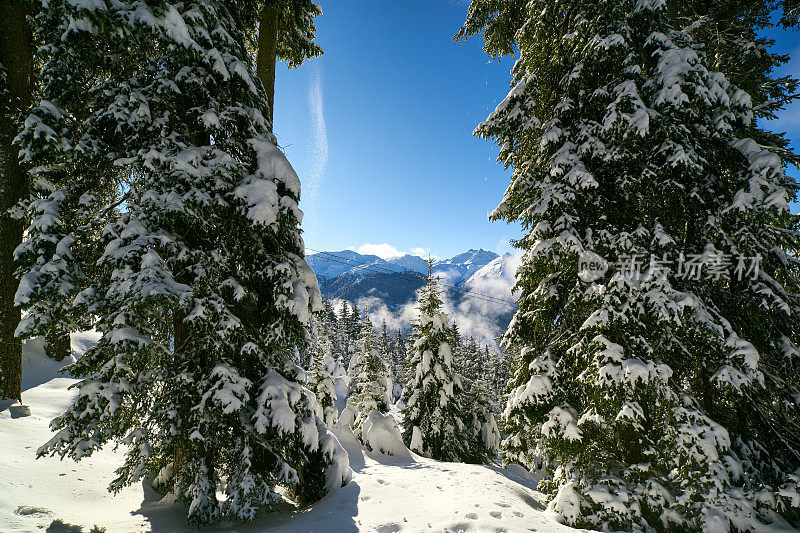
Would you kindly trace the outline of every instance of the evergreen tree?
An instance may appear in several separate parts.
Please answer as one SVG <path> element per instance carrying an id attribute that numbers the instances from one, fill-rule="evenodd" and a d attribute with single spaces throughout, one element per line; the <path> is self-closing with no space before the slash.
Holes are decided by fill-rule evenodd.
<path id="1" fill-rule="evenodd" d="M 333 330 L 331 325 L 335 323 L 336 319 L 336 314 L 331 301 L 327 296 L 323 296 L 323 310 L 321 311 L 321 315 L 324 322 L 328 328 L 328 332 L 332 332 Z"/>
<path id="2" fill-rule="evenodd" d="M 389 411 L 390 402 L 388 394 L 387 366 L 380 354 L 378 348 L 378 343 L 374 329 L 366 313 L 361 321 L 361 332 L 356 343 L 356 350 L 351 360 L 348 372 L 350 379 L 350 396 L 347 401 L 354 411 L 353 431 L 356 437 L 363 440 L 364 435 L 362 434 L 363 424 L 374 409 L 384 414 Z"/>
<path id="3" fill-rule="evenodd" d="M 800 0 L 784 0 L 781 2 L 782 6 L 782 16 L 780 22 L 785 28 L 800 25 Z"/>
<path id="4" fill-rule="evenodd" d="M 341 350 L 338 348 L 339 344 L 338 337 L 339 333 L 337 319 L 331 303 L 329 299 L 323 297 L 323 310 L 315 316 L 318 318 L 321 333 L 327 343 L 327 347 L 330 351 L 331 358 L 327 359 L 326 368 L 333 378 L 346 374 L 346 370 L 342 367 L 344 366 Z"/>
<path id="5" fill-rule="evenodd" d="M 501 435 L 496 415 L 499 411 L 498 406 L 495 400 L 497 396 L 485 380 L 480 378 L 469 382 L 465 395 L 464 402 L 466 416 L 464 420 L 471 432 L 473 443 L 467 462 L 480 463 L 496 460 L 501 442 Z"/>
<path id="6" fill-rule="evenodd" d="M 396 401 L 395 392 L 399 379 L 395 371 L 394 359 L 392 352 L 391 339 L 388 332 L 386 321 L 383 319 L 378 340 L 378 346 L 380 357 L 385 363 L 387 370 L 387 394 L 392 404 Z"/>
<path id="7" fill-rule="evenodd" d="M 711 69 L 724 73 L 732 85 L 747 92 L 752 102 L 752 112 L 755 120 L 734 122 L 732 126 L 738 138 L 751 138 L 761 145 L 768 146 L 783 159 L 785 163 L 798 164 L 798 157 L 789 147 L 789 141 L 783 133 L 772 132 L 762 126 L 761 119 L 776 119 L 776 113 L 797 97 L 798 80 L 790 75 L 776 76 L 777 68 L 789 60 L 789 55 L 775 53 L 771 50 L 774 40 L 764 35 L 764 29 L 772 27 L 775 10 L 780 10 L 784 24 L 792 18 L 792 1 L 762 0 L 719 0 L 712 2 L 695 0 L 688 2 L 671 2 L 669 6 L 671 20 L 684 28 L 694 41 L 702 44 L 707 66 Z M 791 187 L 791 181 L 782 185 Z"/>
<path id="8" fill-rule="evenodd" d="M 406 387 L 408 380 L 408 371 L 406 359 L 406 349 L 401 330 L 389 339 L 389 352 L 387 358 L 390 363 L 395 382 L 393 392 L 395 401 L 402 399 L 402 392 Z"/>
<path id="9" fill-rule="evenodd" d="M 469 430 L 462 419 L 463 413 L 458 397 L 463 392 L 461 377 L 454 370 L 451 343 L 454 338 L 453 330 L 448 326 L 447 318 L 443 311 L 437 279 L 432 274 L 429 267 L 429 273 L 425 280 L 426 284 L 418 291 L 417 305 L 419 314 L 413 328 L 410 362 L 414 370 L 403 397 L 405 406 L 403 440 L 409 449 L 426 457 L 446 461 L 463 461 L 470 457 L 470 446 L 473 442 Z"/>
<path id="10" fill-rule="evenodd" d="M 516 357 L 519 350 L 511 344 L 508 344 L 502 351 L 491 356 L 491 379 L 490 383 L 498 398 L 504 395 L 508 386 L 511 375 L 511 363 Z"/>
<path id="11" fill-rule="evenodd" d="M 651 1 L 590 2 L 538 0 L 502 3 L 474 0 L 462 36 L 484 31 L 487 52 L 519 54 L 511 93 L 476 131 L 501 145 L 500 160 L 513 169 L 511 184 L 491 218 L 521 222 L 526 233 L 516 244 L 527 252 L 518 273 L 519 307 L 505 340 L 523 347 L 516 359 L 506 411 L 506 459 L 546 470 L 540 487 L 552 496 L 550 507 L 571 525 L 617 529 L 697 530 L 761 530 L 779 514 L 790 521 L 798 519 L 800 451 L 799 375 L 800 311 L 797 247 L 798 223 L 787 207 L 798 185 L 782 171 L 782 145 L 763 146 L 742 133 L 759 137 L 751 95 L 730 82 L 680 21 L 677 2 Z M 700 276 L 681 272 L 683 258 L 694 258 L 703 268 Z M 611 267 L 605 272 L 578 266 L 580 256 Z M 739 258 L 748 258 L 750 273 L 737 272 Z M 630 266 L 639 257 L 642 269 Z"/>
<path id="12" fill-rule="evenodd" d="M 380 349 L 381 353 L 385 356 L 389 355 L 391 351 L 391 343 L 387 328 L 386 320 L 382 320 L 381 326 L 381 330 L 379 340 Z"/>
<path id="13" fill-rule="evenodd" d="M 210 523 L 223 516 L 247 521 L 277 498 L 276 485 L 286 485 L 300 501 L 313 501 L 350 478 L 345 451 L 316 414 L 314 397 L 301 383 L 303 372 L 292 360 L 305 337 L 311 314 L 322 303 L 313 274 L 305 261 L 299 229 L 299 179 L 279 149 L 263 115 L 264 90 L 253 74 L 237 19 L 237 3 L 204 1 L 172 4 L 159 0 L 93 4 L 51 0 L 44 15 L 48 60 L 43 72 L 45 98 L 27 121 L 22 140 L 28 158 L 38 164 L 37 179 L 43 195 L 35 211 L 27 254 L 42 253 L 16 298 L 28 306 L 32 324 L 41 321 L 37 298 L 51 289 L 68 292 L 75 238 L 61 239 L 52 255 L 48 233 L 61 212 L 80 212 L 74 205 L 86 205 L 88 211 L 100 203 L 88 190 L 80 194 L 58 188 L 64 166 L 79 176 L 94 176 L 92 166 L 110 161 L 130 178 L 122 210 L 104 210 L 108 219 L 98 245 L 103 251 L 93 276 L 84 277 L 74 306 L 95 317 L 102 339 L 71 367 L 72 374 L 85 376 L 72 407 L 52 424 L 58 433 L 38 452 L 82 459 L 112 440 L 127 445 L 126 459 L 110 487 L 113 491 L 157 473 L 156 483 L 186 503 L 191 523 Z M 60 93 L 105 65 L 105 72 L 87 94 L 90 112 L 73 114 L 73 103 Z M 41 266 L 57 255 L 65 262 L 63 282 L 42 275 Z M 216 499 L 218 489 L 226 495 L 222 504 Z"/>
<path id="14" fill-rule="evenodd" d="M 489 380 L 488 372 L 489 372 L 490 365 L 492 362 L 492 356 L 489 349 L 488 345 L 483 348 L 478 361 L 477 369 L 479 374 L 484 380 Z"/>
<path id="15" fill-rule="evenodd" d="M 463 390 L 458 398 L 462 408 L 462 419 L 467 427 L 471 441 L 469 455 L 461 460 L 476 463 L 489 461 L 496 458 L 500 442 L 500 433 L 495 414 L 499 412 L 498 405 L 494 399 L 498 396 L 490 384 L 484 379 L 482 371 L 482 352 L 478 343 L 471 336 L 460 341 L 456 349 L 457 354 L 454 366 L 461 378 Z"/>
<path id="16" fill-rule="evenodd" d="M 351 303 L 351 309 L 346 321 L 347 334 L 351 342 L 353 348 L 355 349 L 356 341 L 363 332 L 363 324 L 362 315 L 356 303 Z"/>
<path id="17" fill-rule="evenodd" d="M 332 329 L 332 335 L 333 349 L 337 360 L 341 361 L 345 368 L 347 368 L 349 361 L 349 354 L 348 350 L 349 346 L 349 341 L 345 330 L 343 314 L 346 309 L 346 302 L 344 302 L 339 312 L 335 314 Z"/>
<path id="18" fill-rule="evenodd" d="M 467 337 L 456 345 L 455 356 L 455 364 L 459 374 L 468 381 L 473 381 L 481 377 L 479 372 L 480 358 L 481 354 L 476 341 L 471 337 Z"/>
<path id="19" fill-rule="evenodd" d="M 313 346 L 311 353 L 311 363 L 308 375 L 307 387 L 315 394 L 317 402 L 320 408 L 320 416 L 328 427 L 334 427 L 338 418 L 338 411 L 336 405 L 336 394 L 333 380 L 333 376 L 337 368 L 337 363 L 333 356 L 331 343 L 324 323 L 321 319 L 315 328 Z"/>

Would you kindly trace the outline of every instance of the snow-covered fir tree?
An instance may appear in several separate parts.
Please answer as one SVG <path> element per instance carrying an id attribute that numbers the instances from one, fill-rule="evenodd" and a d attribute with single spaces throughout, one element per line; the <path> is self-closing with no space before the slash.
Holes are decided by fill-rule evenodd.
<path id="1" fill-rule="evenodd" d="M 454 360 L 454 364 L 460 374 L 465 380 L 472 381 L 483 376 L 483 367 L 481 359 L 482 355 L 474 338 L 470 337 L 460 338 L 455 346 Z"/>
<path id="2" fill-rule="evenodd" d="M 404 416 L 403 440 L 409 449 L 421 455 L 438 460 L 453 461 L 482 462 L 483 458 L 478 450 L 477 441 L 470 425 L 464 421 L 467 413 L 463 402 L 465 398 L 461 376 L 454 370 L 453 349 L 451 345 L 456 336 L 443 310 L 437 278 L 429 270 L 425 285 L 417 292 L 418 317 L 413 325 L 409 358 L 412 373 L 403 394 Z"/>
<path id="3" fill-rule="evenodd" d="M 484 379 L 479 378 L 469 382 L 464 397 L 464 422 L 471 431 L 471 436 L 474 440 L 468 462 L 478 463 L 496 460 L 501 442 L 501 434 L 498 422 L 499 408 L 495 393 Z"/>
<path id="4" fill-rule="evenodd" d="M 486 374 L 486 366 L 483 359 L 484 353 L 477 341 L 471 337 L 461 337 L 455 349 L 456 355 L 454 363 L 454 367 L 461 377 L 463 391 L 459 397 L 459 401 L 462 406 L 462 419 L 470 431 L 474 441 L 468 462 L 485 462 L 496 458 L 500 443 L 500 432 L 496 417 L 499 413 L 499 406 L 496 400 L 499 396 L 490 383 L 497 374 Z"/>
<path id="5" fill-rule="evenodd" d="M 360 322 L 360 333 L 355 344 L 355 352 L 351 358 L 348 370 L 350 393 L 347 401 L 353 412 L 354 419 L 352 425 L 354 435 L 359 439 L 363 439 L 363 425 L 372 411 L 376 410 L 382 413 L 388 413 L 390 406 L 388 372 L 387 366 L 378 349 L 378 340 L 371 322 L 365 313 Z"/>
<path id="6" fill-rule="evenodd" d="M 351 359 L 355 350 L 355 343 L 360 331 L 360 326 L 354 326 L 354 320 L 358 324 L 358 318 L 357 311 L 354 304 L 351 306 L 347 301 L 343 301 L 337 316 L 337 335 L 340 351 L 345 365 L 349 368 Z M 353 318 L 354 314 L 356 318 Z"/>
<path id="7" fill-rule="evenodd" d="M 526 252 L 518 272 L 519 307 L 505 340 L 520 346 L 505 412 L 507 460 L 546 469 L 540 488 L 551 496 L 550 508 L 571 525 L 617 529 L 757 531 L 781 518 L 797 521 L 800 498 L 800 364 L 800 310 L 797 248 L 798 224 L 787 203 L 796 197 L 797 184 L 783 172 L 782 149 L 748 139 L 755 111 L 749 94 L 731 83 L 683 26 L 681 3 L 660 0 L 599 2 L 529 0 L 500 5 L 490 0 L 473 0 L 462 36 L 483 32 L 489 54 L 518 54 L 512 91 L 476 132 L 501 145 L 500 162 L 513 169 L 511 183 L 492 218 L 521 222 L 526 233 L 517 243 Z"/>
<path id="8" fill-rule="evenodd" d="M 491 388 L 495 393 L 497 398 L 503 398 L 507 390 L 511 376 L 511 366 L 520 350 L 513 345 L 509 343 L 498 353 L 489 355 L 489 361 L 487 366 L 489 377 L 489 384 Z"/>
<path id="9" fill-rule="evenodd" d="M 82 459 L 112 440 L 127 445 L 126 459 L 110 487 L 113 491 L 152 475 L 159 486 L 186 502 L 191 523 L 210 523 L 222 517 L 247 520 L 277 499 L 276 485 L 286 485 L 300 501 L 312 501 L 348 481 L 350 474 L 346 453 L 316 413 L 314 397 L 301 383 L 303 373 L 292 358 L 305 339 L 311 313 L 322 306 L 315 278 L 303 257 L 304 246 L 299 231 L 299 179 L 277 145 L 264 116 L 264 90 L 252 71 L 242 33 L 235 23 L 237 3 L 206 0 L 188 3 L 153 0 L 132 3 L 50 1 L 43 17 L 47 59 L 43 73 L 45 97 L 28 119 L 22 139 L 27 159 L 34 163 L 39 197 L 24 254 L 34 258 L 16 299 L 28 306 L 31 325 L 43 321 L 36 301 L 54 282 L 47 264 L 69 272 L 78 232 L 58 215 L 104 201 L 89 191 L 79 193 L 59 187 L 64 167 L 77 176 L 93 176 L 92 167 L 110 162 L 129 178 L 120 210 L 111 203 L 100 212 L 107 220 L 98 246 L 103 250 L 94 275 L 82 282 L 74 306 L 95 319 L 102 340 L 70 369 L 73 374 L 85 376 L 72 407 L 52 423 L 57 435 L 38 452 Z M 59 90 L 90 78 L 102 58 L 106 74 L 85 90 L 89 113 L 79 114 Z M 71 291 L 70 279 L 64 276 L 52 290 Z"/>
<path id="10" fill-rule="evenodd" d="M 405 387 L 408 381 L 408 367 L 406 359 L 407 351 L 402 331 L 398 330 L 390 339 L 389 346 L 389 353 L 388 357 L 392 370 L 392 374 L 395 376 L 396 384 Z"/>
<path id="11" fill-rule="evenodd" d="M 317 402 L 320 408 L 320 415 L 329 428 L 336 424 L 338 417 L 338 411 L 336 405 L 336 395 L 333 377 L 342 366 L 334 357 L 332 351 L 332 344 L 329 337 L 327 324 L 325 318 L 320 313 L 314 327 L 312 346 L 310 351 L 311 357 L 310 367 L 308 373 L 307 387 L 315 394 Z"/>
<path id="12" fill-rule="evenodd" d="M 392 343 L 392 339 L 388 331 L 387 323 L 383 319 L 378 336 L 378 346 L 379 354 L 386 364 L 387 370 L 387 389 L 390 401 L 394 403 L 399 396 L 395 397 L 395 390 L 401 390 L 402 386 L 400 380 L 395 371 Z"/>

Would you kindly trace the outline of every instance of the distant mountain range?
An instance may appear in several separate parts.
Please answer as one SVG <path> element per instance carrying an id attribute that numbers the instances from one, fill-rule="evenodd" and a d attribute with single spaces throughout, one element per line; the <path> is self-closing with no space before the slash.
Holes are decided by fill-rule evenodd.
<path id="1" fill-rule="evenodd" d="M 353 301 L 370 297 L 377 298 L 390 308 L 396 308 L 413 300 L 416 290 L 424 284 L 420 276 L 427 273 L 427 262 L 419 256 L 409 255 L 387 260 L 374 255 L 364 255 L 348 250 L 332 252 L 320 252 L 307 256 L 307 261 L 317 275 L 322 292 L 329 297 Z M 439 275 L 445 288 L 451 292 L 456 300 L 460 300 L 460 292 L 451 288 L 475 285 L 469 281 L 476 276 L 483 281 L 488 277 L 499 277 L 507 270 L 502 267 L 507 261 L 491 251 L 472 249 L 448 259 L 435 262 L 433 272 Z M 491 267 L 486 272 L 484 267 Z"/>

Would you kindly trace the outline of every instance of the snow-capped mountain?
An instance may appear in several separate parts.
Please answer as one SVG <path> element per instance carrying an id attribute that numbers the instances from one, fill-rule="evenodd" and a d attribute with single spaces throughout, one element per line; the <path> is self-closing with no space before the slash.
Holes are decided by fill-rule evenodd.
<path id="1" fill-rule="evenodd" d="M 416 272 L 423 274 L 427 272 L 427 262 L 421 257 L 408 254 L 397 258 L 386 260 L 374 255 L 365 255 L 349 250 L 330 252 L 321 252 L 308 255 L 307 261 L 319 278 L 330 279 L 345 274 L 363 273 L 364 270 L 372 270 L 387 274 Z M 463 281 L 499 256 L 495 253 L 481 249 L 471 249 L 452 258 L 436 262 L 433 268 L 434 273 L 442 274 L 448 283 L 455 284 Z"/>
<path id="2" fill-rule="evenodd" d="M 350 250 L 343 250 L 335 252 L 320 252 L 307 256 L 307 261 L 319 279 L 329 279 L 334 278 L 345 273 L 371 266 L 380 266 L 388 262 L 375 255 L 362 255 Z"/>
<path id="3" fill-rule="evenodd" d="M 440 274 L 446 282 L 452 285 L 457 285 L 464 281 L 483 267 L 499 256 L 495 253 L 481 249 L 471 249 L 466 252 L 436 263 L 433 269 L 434 273 Z"/>
<path id="4" fill-rule="evenodd" d="M 388 260 L 372 255 L 365 255 L 349 250 L 332 252 L 321 252 L 309 255 L 306 260 L 317 275 L 322 293 L 330 297 L 356 301 L 362 298 L 372 297 L 377 298 L 390 307 L 402 305 L 413 299 L 415 292 L 423 283 L 420 274 L 427 274 L 427 262 L 419 256 L 408 255 Z M 440 275 L 445 286 L 457 286 L 498 257 L 495 253 L 481 249 L 477 250 L 473 249 L 448 259 L 437 262 L 433 268 L 433 272 Z"/>
<path id="5" fill-rule="evenodd" d="M 413 255 L 407 254 L 401 257 L 389 260 L 390 263 L 397 265 L 407 270 L 425 274 L 427 273 L 427 263 L 423 258 Z"/>
<path id="6" fill-rule="evenodd" d="M 487 283 L 497 282 L 502 284 L 505 287 L 511 287 L 515 284 L 517 267 L 519 267 L 521 260 L 521 256 L 505 253 L 504 255 L 497 257 L 487 264 L 479 269 L 462 284 L 467 288 L 474 286 L 483 286 Z"/>

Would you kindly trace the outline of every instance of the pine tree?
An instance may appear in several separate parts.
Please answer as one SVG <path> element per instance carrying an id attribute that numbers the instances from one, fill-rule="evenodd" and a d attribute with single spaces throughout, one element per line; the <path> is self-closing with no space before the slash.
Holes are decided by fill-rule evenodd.
<path id="1" fill-rule="evenodd" d="M 327 360 L 326 368 L 333 378 L 346 374 L 344 367 L 343 353 L 339 348 L 339 334 L 338 323 L 336 314 L 329 299 L 323 297 L 323 311 L 317 314 L 320 330 L 327 341 L 330 352 L 331 358 Z"/>
<path id="2" fill-rule="evenodd" d="M 456 346 L 456 356 L 454 366 L 461 378 L 463 390 L 457 399 L 461 406 L 462 413 L 461 417 L 467 427 L 470 439 L 469 455 L 461 459 L 466 462 L 479 463 L 486 462 L 496 459 L 500 441 L 500 432 L 495 414 L 499 412 L 497 404 L 494 400 L 497 396 L 490 383 L 485 380 L 483 375 L 482 352 L 479 345 L 472 337 L 460 340 Z"/>
<path id="3" fill-rule="evenodd" d="M 408 371 L 406 358 L 407 350 L 402 332 L 398 330 L 396 335 L 392 341 L 391 348 L 393 371 L 399 382 L 404 388 L 408 381 Z"/>
<path id="4" fill-rule="evenodd" d="M 491 356 L 491 385 L 497 396 L 500 397 L 505 393 L 511 377 L 511 362 L 515 360 L 519 351 L 514 345 L 509 343 L 504 347 L 502 351 Z"/>
<path id="5" fill-rule="evenodd" d="M 479 371 L 481 354 L 476 341 L 471 337 L 467 337 L 456 344 L 455 355 L 455 365 L 462 377 L 468 381 L 473 381 L 482 376 Z"/>
<path id="6" fill-rule="evenodd" d="M 353 349 L 355 349 L 356 340 L 363 332 L 363 316 L 356 303 L 351 303 L 351 309 L 346 321 L 346 329 L 348 337 L 350 338 Z"/>
<path id="7" fill-rule="evenodd" d="M 488 53 L 519 53 L 511 93 L 476 131 L 501 145 L 500 161 L 514 169 L 510 185 L 492 218 L 521 222 L 526 233 L 516 244 L 527 252 L 518 273 L 519 307 L 505 340 L 523 347 L 516 359 L 505 414 L 507 460 L 546 469 L 541 488 L 552 496 L 550 507 L 571 525 L 617 529 L 760 530 L 778 514 L 796 521 L 800 496 L 800 408 L 795 400 L 800 390 L 800 339 L 799 260 L 788 251 L 796 249 L 799 223 L 786 206 L 796 196 L 797 184 L 782 171 L 783 146 L 763 146 L 741 133 L 756 133 L 752 97 L 714 69 L 714 62 L 678 20 L 678 3 L 658 1 L 583 2 L 538 0 L 498 4 L 490 0 L 474 0 L 462 36 L 483 31 Z M 687 275 L 682 258 L 695 257 L 706 275 Z M 609 267 L 607 271 L 579 267 L 579 256 Z M 737 275 L 738 258 L 748 258 L 748 275 Z M 631 267 L 637 257 L 643 268 Z"/>
<path id="8" fill-rule="evenodd" d="M 387 389 L 390 400 L 393 404 L 400 395 L 396 393 L 402 388 L 401 379 L 398 375 L 395 363 L 395 357 L 392 344 L 393 340 L 389 334 L 387 325 L 385 320 L 382 320 L 378 344 L 378 348 L 381 359 L 385 362 L 387 369 Z"/>
<path id="9" fill-rule="evenodd" d="M 336 424 L 338 417 L 338 411 L 336 405 L 336 393 L 332 375 L 336 372 L 337 364 L 332 353 L 332 347 L 327 328 L 322 318 L 316 324 L 311 352 L 311 363 L 308 375 L 307 387 L 315 394 L 317 402 L 320 408 L 320 416 L 328 427 L 332 427 Z"/>
<path id="10" fill-rule="evenodd" d="M 732 123 L 736 136 L 740 138 L 751 138 L 761 145 L 769 146 L 787 163 L 798 165 L 798 156 L 789 149 L 789 141 L 784 134 L 770 131 L 762 126 L 761 119 L 774 119 L 779 111 L 797 97 L 798 80 L 790 75 L 776 76 L 777 68 L 789 60 L 789 55 L 775 53 L 771 48 L 775 41 L 765 35 L 764 29 L 773 27 L 773 15 L 778 8 L 782 11 L 781 19 L 785 25 L 792 17 L 791 1 L 763 0 L 718 0 L 714 2 L 696 1 L 670 3 L 670 13 L 673 23 L 681 25 L 694 41 L 702 44 L 709 68 L 723 73 L 734 86 L 747 92 L 752 102 L 752 112 L 755 120 Z"/>
<path id="11" fill-rule="evenodd" d="M 379 340 L 380 351 L 384 356 L 388 355 L 391 351 L 390 343 L 391 344 L 388 332 L 386 321 L 382 320 L 381 326 L 381 330 Z"/>
<path id="12" fill-rule="evenodd" d="M 780 23 L 785 28 L 800 25 L 800 0 L 784 0 L 781 2 L 782 6 L 782 15 Z"/>
<path id="13" fill-rule="evenodd" d="M 479 374 L 483 379 L 488 381 L 489 375 L 488 377 L 489 367 L 492 362 L 492 356 L 489 349 L 489 347 L 487 344 L 482 351 L 478 360 L 477 369 Z"/>
<path id="14" fill-rule="evenodd" d="M 355 342 L 359 333 L 359 328 L 352 325 L 354 321 L 353 317 L 354 315 L 356 324 L 359 318 L 355 306 L 351 307 L 347 301 L 343 301 L 340 311 L 337 317 L 338 326 L 337 327 L 337 337 L 339 340 L 339 346 L 345 366 L 349 368 L 355 349 Z"/>
<path id="15" fill-rule="evenodd" d="M 380 354 L 374 329 L 366 313 L 360 322 L 361 326 L 360 334 L 355 345 L 355 352 L 350 362 L 348 373 L 350 380 L 350 396 L 347 403 L 354 410 L 353 434 L 363 441 L 363 425 L 372 411 L 376 410 L 382 413 L 388 413 L 390 406 L 390 402 L 388 394 L 387 366 Z"/>
<path id="16" fill-rule="evenodd" d="M 110 488 L 116 491 L 149 475 L 188 505 L 188 520 L 201 525 L 223 517 L 247 520 L 276 499 L 275 485 L 286 485 L 301 502 L 313 501 L 349 479 L 346 453 L 315 412 L 314 396 L 301 384 L 303 372 L 292 360 L 305 339 L 311 313 L 322 303 L 313 274 L 305 261 L 299 229 L 299 179 L 279 149 L 263 115 L 266 94 L 251 70 L 243 35 L 235 23 L 238 4 L 206 1 L 172 4 L 162 1 L 90 4 L 51 0 L 44 16 L 48 59 L 43 72 L 45 98 L 28 120 L 21 140 L 31 162 L 59 161 L 60 165 L 41 165 L 36 174 L 43 195 L 35 211 L 28 254 L 42 249 L 45 262 L 54 260 L 46 240 L 60 210 L 72 213 L 101 204 L 88 190 L 76 198 L 74 191 L 58 189 L 65 166 L 76 176 L 95 176 L 92 166 L 111 162 L 130 178 L 122 209 L 106 209 L 96 274 L 84 278 L 74 305 L 85 314 L 95 316 L 102 339 L 70 368 L 73 374 L 85 376 L 72 407 L 52 424 L 57 434 L 38 452 L 82 459 L 110 441 L 127 444 L 126 458 Z M 37 297 L 50 289 L 69 291 L 68 280 L 33 276 L 17 295 L 38 322 Z M 74 103 L 60 93 L 105 66 L 105 73 L 87 93 L 89 113 L 73 114 Z M 72 238 L 58 243 L 55 252 L 65 263 L 64 273 L 72 273 Z M 217 500 L 217 490 L 225 494 L 224 503 Z"/>
<path id="17" fill-rule="evenodd" d="M 479 378 L 470 382 L 463 401 L 465 413 L 464 420 L 471 432 L 472 444 L 469 457 L 464 462 L 481 463 L 496 461 L 501 441 L 501 435 L 496 416 L 499 411 L 495 398 L 497 397 L 495 393 L 484 379 Z"/>
<path id="18" fill-rule="evenodd" d="M 469 431 L 462 418 L 463 412 L 457 397 L 463 392 L 461 377 L 454 370 L 451 343 L 454 338 L 453 331 L 448 325 L 438 287 L 438 278 L 434 277 L 429 267 L 429 273 L 417 295 L 418 318 L 413 327 L 410 361 L 413 372 L 404 393 L 403 400 L 406 407 L 403 412 L 404 420 L 403 441 L 409 449 L 423 456 L 444 461 L 461 461 L 469 458 L 472 441 Z"/>

